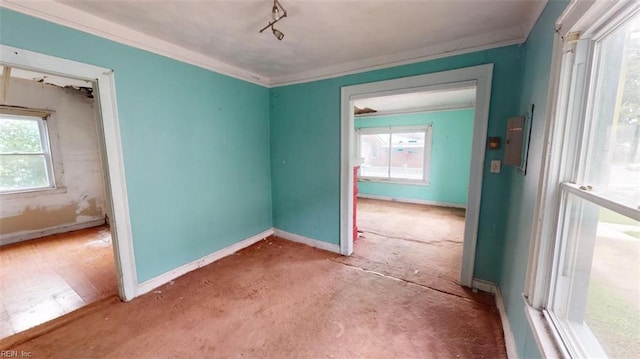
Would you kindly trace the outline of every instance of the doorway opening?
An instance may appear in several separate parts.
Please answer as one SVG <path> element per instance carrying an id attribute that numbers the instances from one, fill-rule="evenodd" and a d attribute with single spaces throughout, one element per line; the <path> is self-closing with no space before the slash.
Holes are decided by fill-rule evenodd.
<path id="1" fill-rule="evenodd" d="M 2 163 L 0 174 L 0 199 L 2 203 L 0 222 L 0 274 L 2 278 L 2 330 L 0 337 L 6 337 L 39 325 L 102 299 L 117 295 L 123 300 L 129 300 L 136 296 L 136 285 L 132 246 L 112 71 L 102 68 L 1 45 L 3 57 L 0 61 L 2 73 L 0 97 L 0 159 Z"/>
<path id="2" fill-rule="evenodd" d="M 392 276 L 424 283 L 450 291 L 460 291 L 456 283 L 460 277 L 466 206 L 468 192 L 476 92 L 475 85 L 461 86 L 454 88 L 366 98 L 354 100 L 354 124 L 356 135 L 356 156 L 358 160 L 354 169 L 354 238 L 354 255 L 375 263 Z"/>
<path id="3" fill-rule="evenodd" d="M 363 99 L 393 99 L 398 96 L 409 94 L 433 93 L 448 93 L 471 91 L 473 106 L 472 137 L 470 147 L 471 155 L 468 167 L 468 190 L 466 194 L 466 211 L 463 223 L 462 255 L 460 259 L 459 284 L 468 287 L 472 287 L 480 203 L 492 73 L 493 68 L 491 64 L 393 80 L 343 87 L 341 95 L 341 112 L 342 128 L 341 151 L 341 217 L 340 236 L 341 254 L 350 256 L 354 250 L 354 239 L 358 237 L 353 228 L 357 221 L 355 186 L 358 166 L 361 177 L 376 178 L 392 182 L 412 181 L 415 186 L 430 186 L 429 180 L 432 169 L 431 156 L 433 133 L 433 127 L 431 123 L 421 124 L 412 123 L 407 126 L 389 127 L 384 131 L 373 130 L 374 136 L 365 137 L 371 130 L 356 130 L 356 117 L 354 113 L 355 103 L 366 104 Z M 393 162 L 394 139 L 411 143 L 416 153 L 422 140 L 422 157 L 418 156 L 414 164 L 405 163 L 397 169 Z M 367 151 L 360 144 L 369 140 L 383 143 L 387 140 L 388 157 L 386 163 L 363 159 L 360 152 Z M 400 146 L 396 143 L 396 152 L 402 152 L 412 146 Z M 371 197 L 371 199 L 389 199 L 390 196 Z M 429 110 L 429 104 L 422 106 L 422 111 Z M 452 218 L 461 216 L 455 214 L 456 210 L 452 210 Z M 403 156 L 396 153 L 394 157 Z"/>
<path id="4" fill-rule="evenodd" d="M 6 319 L 2 337 L 26 330 L 86 305 L 118 294 L 110 231 L 102 161 L 102 150 L 98 140 L 98 115 L 91 82 L 56 76 L 0 65 L 2 73 L 2 98 L 0 104 L 0 192 L 3 201 L 0 210 L 0 263 L 2 315 Z"/>

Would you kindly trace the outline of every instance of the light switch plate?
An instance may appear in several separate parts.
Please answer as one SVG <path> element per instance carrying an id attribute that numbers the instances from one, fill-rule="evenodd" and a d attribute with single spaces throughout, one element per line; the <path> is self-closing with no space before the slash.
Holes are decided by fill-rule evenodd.
<path id="1" fill-rule="evenodd" d="M 493 160 L 491 161 L 490 172 L 493 173 L 500 173 L 501 167 L 501 161 L 499 160 Z"/>

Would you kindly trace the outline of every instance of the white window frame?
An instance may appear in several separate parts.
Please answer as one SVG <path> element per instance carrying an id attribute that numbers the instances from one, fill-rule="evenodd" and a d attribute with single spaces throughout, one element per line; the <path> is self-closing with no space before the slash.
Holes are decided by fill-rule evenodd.
<path id="1" fill-rule="evenodd" d="M 361 159 L 361 135 L 386 134 L 390 134 L 390 142 L 394 133 L 424 133 L 423 164 L 423 178 L 420 180 L 396 178 L 391 177 L 390 171 L 388 171 L 388 178 L 359 176 L 358 181 L 410 185 L 422 185 L 429 186 L 430 165 L 432 142 L 432 124 L 426 124 L 417 126 L 398 126 L 376 127 L 365 127 L 356 129 L 356 135 L 357 157 Z M 388 168 L 391 169 L 391 157 L 389 152 L 389 161 Z M 390 143 L 389 151 L 393 150 Z"/>
<path id="2" fill-rule="evenodd" d="M 537 343 L 543 357 L 562 357 L 569 358 L 605 355 L 598 345 L 588 347 L 586 353 L 568 344 L 572 339 L 554 324 L 553 313 L 547 310 L 552 300 L 551 287 L 555 277 L 554 264 L 560 244 L 557 238 L 562 225 L 560 218 L 562 213 L 563 193 L 570 193 L 588 201 L 623 214 L 640 221 L 640 210 L 625 206 L 600 196 L 596 192 L 583 190 L 571 181 L 576 177 L 580 157 L 585 155 L 586 150 L 582 136 L 585 129 L 591 125 L 589 114 L 592 106 L 589 97 L 596 83 L 590 79 L 596 74 L 598 57 L 594 55 L 597 43 L 640 10 L 640 4 L 636 2 L 600 3 L 573 1 L 558 21 L 554 44 L 552 67 L 548 96 L 548 104 L 540 179 L 528 265 L 527 274 L 523 296 L 525 303 L 525 311 Z M 586 337 L 592 334 L 587 329 L 579 335 Z"/>
<path id="3" fill-rule="evenodd" d="M 45 158 L 48 186 L 23 188 L 0 191 L 0 195 L 4 197 L 26 193 L 48 191 L 57 189 L 62 187 L 61 182 L 61 175 L 62 169 L 57 166 L 55 162 L 59 162 L 57 152 L 58 148 L 55 133 L 55 126 L 53 126 L 53 132 L 50 126 L 50 118 L 53 113 L 53 111 L 33 109 L 11 108 L 3 106 L 0 109 L 0 115 L 15 119 L 34 120 L 38 123 L 41 146 L 44 152 L 40 153 L 18 153 L 2 154 L 2 156 L 21 155 L 43 155 Z"/>

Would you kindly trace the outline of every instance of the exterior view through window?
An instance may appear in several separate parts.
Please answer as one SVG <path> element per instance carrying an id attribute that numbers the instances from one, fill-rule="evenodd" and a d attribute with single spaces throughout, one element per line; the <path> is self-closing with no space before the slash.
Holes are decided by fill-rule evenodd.
<path id="1" fill-rule="evenodd" d="M 584 116 L 576 116 L 572 125 L 576 129 L 569 138 L 576 154 L 569 181 L 560 184 L 561 194 L 554 271 L 548 307 L 552 320 L 570 351 L 581 357 L 603 357 L 628 358 L 637 357 L 640 352 L 640 224 L 638 215 L 640 207 L 640 18 L 637 14 L 622 26 L 597 41 L 582 41 L 577 45 L 590 47 L 591 73 L 587 105 Z"/>
<path id="2" fill-rule="evenodd" d="M 12 192 L 29 190 L 53 187 L 50 150 L 48 141 L 45 121 L 39 117 L 23 116 L 0 114 L 0 192 Z"/>
<path id="3" fill-rule="evenodd" d="M 370 180 L 415 182 L 426 183 L 428 179 L 428 161 L 430 149 L 430 126 L 419 129 L 382 129 L 372 128 L 360 129 L 358 133 L 359 145 L 359 156 L 363 161 L 360 170 L 360 178 Z"/>

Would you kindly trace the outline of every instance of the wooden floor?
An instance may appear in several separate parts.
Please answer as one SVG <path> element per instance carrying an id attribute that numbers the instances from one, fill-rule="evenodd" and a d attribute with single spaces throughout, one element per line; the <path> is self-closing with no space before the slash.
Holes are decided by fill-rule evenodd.
<path id="1" fill-rule="evenodd" d="M 0 339 L 33 327 L 68 313 L 86 305 L 117 294 L 116 276 L 110 232 L 107 225 L 68 233 L 56 235 L 0 247 Z"/>

